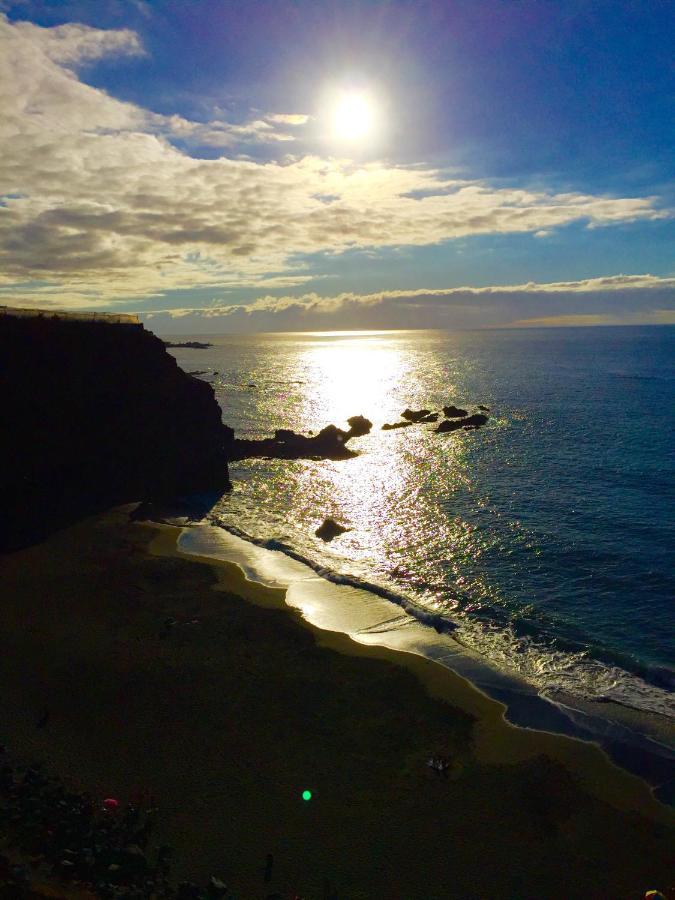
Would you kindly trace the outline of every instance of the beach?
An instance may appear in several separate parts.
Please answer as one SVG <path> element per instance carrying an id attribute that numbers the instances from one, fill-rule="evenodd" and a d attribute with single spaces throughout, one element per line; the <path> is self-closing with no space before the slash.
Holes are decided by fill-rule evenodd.
<path id="1" fill-rule="evenodd" d="M 502 708 L 451 671 L 420 657 L 355 643 L 346 636 L 313 628 L 285 605 L 283 592 L 249 582 L 237 565 L 184 557 L 175 547 L 180 528 L 131 521 L 129 505 L 86 520 L 3 559 L 0 640 L 0 740 L 16 758 L 41 761 L 76 790 L 126 802 L 144 794 L 158 807 L 156 841 L 176 847 L 173 876 L 202 882 L 216 874 L 238 898 L 280 896 L 370 898 L 636 898 L 649 888 L 670 886 L 675 815 L 653 798 L 645 784 L 617 767 L 594 745 L 507 725 Z M 433 755 L 448 759 L 446 776 L 426 764 Z M 268 882 L 264 876 L 267 854 L 274 856 Z"/>

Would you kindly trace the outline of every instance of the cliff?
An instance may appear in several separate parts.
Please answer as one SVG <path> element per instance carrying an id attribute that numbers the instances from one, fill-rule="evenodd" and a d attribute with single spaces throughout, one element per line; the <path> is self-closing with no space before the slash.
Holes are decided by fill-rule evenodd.
<path id="1" fill-rule="evenodd" d="M 31 543 L 63 525 L 116 503 L 168 498 L 173 495 L 229 487 L 221 412 L 209 385 L 182 372 L 161 341 L 130 316 L 78 316 L 0 309 L 0 405 L 3 421 L 0 449 L 0 549 L 5 551 Z"/>

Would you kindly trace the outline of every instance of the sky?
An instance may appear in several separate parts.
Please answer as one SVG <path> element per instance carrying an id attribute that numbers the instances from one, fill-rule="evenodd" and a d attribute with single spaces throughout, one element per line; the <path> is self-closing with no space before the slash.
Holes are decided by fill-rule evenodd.
<path id="1" fill-rule="evenodd" d="M 191 0 L 0 0 L 0 305 L 139 313 L 153 331 L 181 333 L 436 327 L 456 328 L 675 323 L 675 4 L 662 0 L 345 0 Z"/>

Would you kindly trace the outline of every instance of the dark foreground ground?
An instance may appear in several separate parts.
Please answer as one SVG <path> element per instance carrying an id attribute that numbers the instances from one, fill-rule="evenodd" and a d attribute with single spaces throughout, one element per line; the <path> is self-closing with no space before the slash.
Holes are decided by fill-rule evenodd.
<path id="1" fill-rule="evenodd" d="M 214 874 L 241 900 L 264 899 L 276 891 L 284 898 L 370 900 L 641 898 L 647 888 L 665 889 L 675 881 L 673 817 L 650 800 L 641 786 L 609 765 L 598 751 L 565 739 L 518 732 L 502 723 L 491 703 L 474 697 L 457 677 L 420 662 L 418 674 L 447 699 L 432 698 L 416 677 L 381 651 L 355 647 L 346 638 L 318 636 L 281 607 L 284 594 L 248 584 L 235 566 L 216 567 L 170 555 L 175 533 L 128 522 L 128 510 L 117 510 L 58 533 L 43 544 L 3 557 L 0 563 L 0 741 L 16 759 L 40 761 L 72 789 L 126 802 L 140 798 L 158 808 L 149 853 L 160 843 L 175 847 L 172 877 L 205 882 Z M 445 779 L 424 764 L 431 754 L 444 754 L 452 763 Z M 17 825 L 3 821 L 0 848 L 12 843 Z M 301 800 L 304 788 L 313 792 L 310 802 Z"/>

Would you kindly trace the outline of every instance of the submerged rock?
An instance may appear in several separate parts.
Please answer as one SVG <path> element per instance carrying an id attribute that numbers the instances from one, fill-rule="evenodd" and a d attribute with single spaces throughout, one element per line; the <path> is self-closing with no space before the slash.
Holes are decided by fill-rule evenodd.
<path id="1" fill-rule="evenodd" d="M 347 528 L 341 525 L 332 518 L 326 518 L 322 524 L 315 532 L 315 535 L 325 542 L 329 542 L 334 538 L 350 530 Z"/>
<path id="2" fill-rule="evenodd" d="M 468 415 L 468 411 L 464 409 L 457 407 L 453 405 L 448 405 L 450 406 L 443 407 L 443 412 L 446 418 L 455 418 L 464 417 Z"/>

